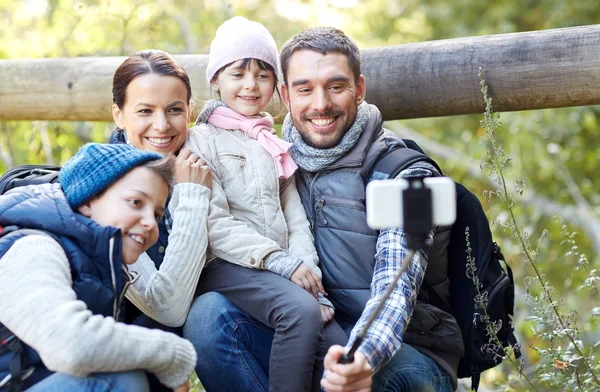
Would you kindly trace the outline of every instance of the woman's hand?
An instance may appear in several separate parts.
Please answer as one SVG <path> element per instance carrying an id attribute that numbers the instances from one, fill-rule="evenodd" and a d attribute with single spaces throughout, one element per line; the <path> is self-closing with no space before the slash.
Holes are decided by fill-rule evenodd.
<path id="1" fill-rule="evenodd" d="M 175 160 L 175 179 L 176 183 L 196 183 L 210 188 L 212 181 L 212 173 L 210 169 L 203 160 L 199 159 L 198 155 L 191 152 L 189 148 L 182 148 Z"/>
<path id="2" fill-rule="evenodd" d="M 324 289 L 322 285 L 321 280 L 308 265 L 302 262 L 296 269 L 291 276 L 290 280 L 298 285 L 314 296 L 318 301 L 318 292 L 324 292 Z"/>
<path id="3" fill-rule="evenodd" d="M 187 381 L 183 384 L 173 389 L 173 392 L 189 392 L 190 388 L 190 385 L 189 380 L 185 380 Z"/>

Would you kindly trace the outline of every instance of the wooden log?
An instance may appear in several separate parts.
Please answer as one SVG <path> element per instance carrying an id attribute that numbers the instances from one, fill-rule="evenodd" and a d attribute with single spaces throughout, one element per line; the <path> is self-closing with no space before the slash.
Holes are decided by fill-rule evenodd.
<path id="1" fill-rule="evenodd" d="M 484 107 L 477 69 L 482 68 L 497 112 L 600 104 L 600 25 L 577 27 L 530 32 L 433 41 L 363 50 L 363 73 L 367 81 L 367 100 L 380 108 L 386 120 L 454 115 L 483 112 Z M 125 57 L 89 57 L 85 58 L 18 60 L 0 60 L 0 120 L 54 120 L 111 121 L 111 88 L 113 73 Z M 203 75 L 208 60 L 206 55 L 175 55 L 189 73 L 194 94 L 197 99 L 196 112 L 211 95 Z M 276 100 L 269 107 L 271 113 L 277 115 L 281 106 Z"/>
<path id="2" fill-rule="evenodd" d="M 0 120 L 63 120 L 86 121 L 112 121 L 112 82 L 115 70 L 127 57 L 82 57 L 80 58 L 65 58 L 14 60 L 0 60 Z M 208 55 L 179 55 L 174 56 L 184 67 L 190 76 L 194 97 L 205 100 L 209 98 L 209 91 L 204 74 L 208 59 Z"/>
<path id="3" fill-rule="evenodd" d="M 367 81 L 367 100 L 381 107 L 385 119 L 419 118 L 478 113 L 483 113 L 484 105 L 478 72 L 480 66 L 492 99 L 494 110 L 502 112 L 600 104 L 600 25 L 585 26 L 523 33 L 506 34 L 435 41 L 364 50 L 363 55 L 363 73 Z"/>

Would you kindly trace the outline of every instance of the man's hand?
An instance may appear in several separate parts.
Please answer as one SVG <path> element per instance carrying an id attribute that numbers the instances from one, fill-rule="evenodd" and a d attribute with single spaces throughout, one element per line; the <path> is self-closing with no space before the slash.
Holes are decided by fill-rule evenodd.
<path id="1" fill-rule="evenodd" d="M 321 381 L 321 386 L 328 392 L 370 392 L 372 381 L 372 369 L 363 354 L 357 351 L 354 355 L 354 362 L 347 364 L 339 364 L 338 361 L 343 354 L 347 352 L 350 348 L 345 348 L 338 345 L 334 345 L 329 349 L 327 354 L 324 359 L 324 369 L 325 367 L 324 377 Z"/>
<path id="2" fill-rule="evenodd" d="M 190 385 L 189 380 L 185 380 L 187 381 L 183 384 L 173 389 L 173 392 L 189 392 L 190 388 Z"/>
<path id="3" fill-rule="evenodd" d="M 302 262 L 296 269 L 291 276 L 290 280 L 298 285 L 314 296 L 318 301 L 318 292 L 324 292 L 324 289 L 322 285 L 321 280 L 313 271 L 308 265 Z"/>
<path id="4" fill-rule="evenodd" d="M 212 182 L 212 173 L 210 169 L 203 160 L 199 159 L 198 155 L 192 153 L 190 149 L 186 147 L 187 148 L 182 148 L 175 160 L 175 179 L 176 183 L 194 183 L 210 187 Z"/>
<path id="5" fill-rule="evenodd" d="M 334 309 L 326 305 L 320 304 L 320 307 L 323 325 L 324 325 L 332 319 L 334 315 Z"/>

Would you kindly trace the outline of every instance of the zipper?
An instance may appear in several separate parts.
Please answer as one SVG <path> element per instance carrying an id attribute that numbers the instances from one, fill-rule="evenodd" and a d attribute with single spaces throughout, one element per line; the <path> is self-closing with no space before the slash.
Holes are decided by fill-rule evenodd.
<path id="1" fill-rule="evenodd" d="M 233 154 L 227 153 L 226 154 L 222 154 L 218 157 L 223 158 L 235 158 L 239 159 L 240 163 L 240 167 L 242 167 L 243 168 L 246 162 L 246 160 L 245 156 L 237 154 Z"/>
<path id="2" fill-rule="evenodd" d="M 489 292 L 488 299 L 488 304 L 490 304 L 498 292 L 506 286 L 509 282 L 508 276 L 506 274 L 502 273 L 500 277 L 493 283 L 493 286 L 496 286 L 490 294 Z"/>
<path id="3" fill-rule="evenodd" d="M 113 317 L 115 321 L 119 321 L 120 311 L 120 307 L 124 298 L 126 292 L 129 286 L 136 281 L 139 276 L 133 277 L 127 270 L 126 273 L 127 280 L 124 284 L 120 293 L 118 290 L 116 271 L 115 260 L 114 254 L 115 248 L 115 238 L 114 236 L 109 239 L 109 260 L 111 272 L 111 277 L 113 288 L 114 299 L 113 306 Z M 125 267 L 122 263 L 120 265 L 122 269 Z"/>
<path id="4" fill-rule="evenodd" d="M 325 198 L 324 203 L 327 202 L 327 204 L 332 205 L 336 205 L 346 207 L 350 207 L 350 208 L 359 210 L 364 212 L 366 209 L 364 204 L 354 201 L 338 198 L 329 196 Z"/>
<path id="5" fill-rule="evenodd" d="M 134 272 L 130 273 L 125 265 L 122 265 L 122 269 L 125 274 L 127 278 L 118 300 L 117 307 L 120 310 L 123 301 L 127 291 L 131 285 L 132 285 L 139 279 L 140 275 L 140 274 Z"/>
<path id="6" fill-rule="evenodd" d="M 114 244 L 114 237 L 111 237 L 109 241 L 109 261 L 111 273 L 111 279 L 113 287 L 114 302 L 113 303 L 113 317 L 117 322 L 118 310 L 118 300 L 119 296 L 117 292 L 116 278 L 116 274 L 114 266 L 113 258 Z"/>
<path id="7" fill-rule="evenodd" d="M 319 177 L 321 176 L 322 172 L 318 172 L 312 180 L 310 180 L 309 189 L 309 196 L 310 206 L 314 206 L 314 185 Z M 309 223 L 311 230 L 312 234 L 313 232 L 314 240 L 315 244 L 317 244 L 317 240 L 316 219 L 316 211 L 315 211 L 310 218 Z"/>
<path id="8" fill-rule="evenodd" d="M 321 221 L 322 224 L 327 225 L 328 223 L 324 215 L 323 210 L 325 203 L 325 199 L 321 199 L 317 202 L 316 209 L 316 213 Z"/>
<path id="9" fill-rule="evenodd" d="M 283 222 L 285 227 L 287 225 L 285 215 L 281 201 L 281 193 L 284 188 L 288 186 L 287 181 L 292 181 L 291 177 L 286 179 L 284 183 L 284 187 L 281 186 L 279 177 L 276 180 L 276 195 L 280 195 L 277 197 L 278 209 L 279 215 Z M 288 230 L 284 230 L 285 234 L 285 242 L 286 248 L 289 248 L 289 234 Z M 261 219 L 262 223 L 265 223 L 266 217 L 262 213 L 263 217 Z M 275 158 L 272 158 L 275 167 L 275 171 L 277 172 L 277 168 L 275 164 Z"/>

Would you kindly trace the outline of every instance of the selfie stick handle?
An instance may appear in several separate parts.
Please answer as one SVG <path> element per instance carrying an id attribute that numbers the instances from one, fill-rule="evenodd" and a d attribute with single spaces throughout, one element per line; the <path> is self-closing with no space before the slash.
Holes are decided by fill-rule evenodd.
<path id="1" fill-rule="evenodd" d="M 354 359 L 354 354 L 360 345 L 368 330 L 378 315 L 386 301 L 395 287 L 402 274 L 406 271 L 415 253 L 413 249 L 408 249 L 400 269 L 396 274 L 392 283 L 388 287 L 376 308 L 371 314 L 366 324 L 359 334 L 348 352 L 344 354 L 338 361 L 338 363 L 343 364 L 353 363 Z"/>

